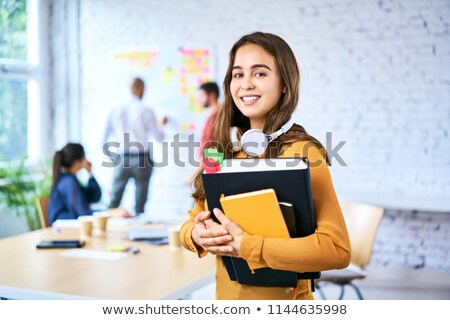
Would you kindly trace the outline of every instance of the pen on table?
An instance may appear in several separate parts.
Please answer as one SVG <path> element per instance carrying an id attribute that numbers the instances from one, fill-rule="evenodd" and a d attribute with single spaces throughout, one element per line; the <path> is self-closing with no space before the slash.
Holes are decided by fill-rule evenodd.
<path id="1" fill-rule="evenodd" d="M 134 254 L 136 254 L 140 253 L 140 249 L 135 247 L 130 247 L 129 246 L 128 251 Z"/>

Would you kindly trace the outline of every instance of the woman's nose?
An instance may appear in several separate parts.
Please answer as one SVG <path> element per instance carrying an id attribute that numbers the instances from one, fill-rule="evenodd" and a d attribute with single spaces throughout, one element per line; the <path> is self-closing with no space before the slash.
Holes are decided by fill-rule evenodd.
<path id="1" fill-rule="evenodd" d="M 253 85 L 252 78 L 250 77 L 244 77 L 242 82 L 241 89 L 245 91 L 248 90 L 249 90 L 254 88 L 254 83 Z"/>

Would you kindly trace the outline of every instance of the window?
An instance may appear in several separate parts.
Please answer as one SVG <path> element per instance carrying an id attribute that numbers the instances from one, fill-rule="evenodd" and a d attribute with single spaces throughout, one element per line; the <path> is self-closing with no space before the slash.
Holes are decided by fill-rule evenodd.
<path id="1" fill-rule="evenodd" d="M 18 59 L 25 60 L 27 55 L 27 43 L 26 39 L 27 23 L 26 0 L 1 0 L 0 13 L 0 57 L 5 58 Z"/>
<path id="2" fill-rule="evenodd" d="M 43 99 L 46 85 L 43 80 L 47 78 L 44 74 L 47 70 L 44 60 L 40 55 L 46 42 L 42 40 L 45 13 L 44 6 L 47 1 L 29 0 L 0 0 L 0 161 L 24 158 L 36 158 L 42 156 L 42 122 L 43 108 L 46 104 Z"/>
<path id="3" fill-rule="evenodd" d="M 27 82 L 23 80 L 16 80 L 0 79 L 0 145 L 2 146 L 0 150 L 0 160 L 10 160 L 19 158 L 28 155 L 27 140 L 27 127 L 28 119 L 27 96 Z"/>

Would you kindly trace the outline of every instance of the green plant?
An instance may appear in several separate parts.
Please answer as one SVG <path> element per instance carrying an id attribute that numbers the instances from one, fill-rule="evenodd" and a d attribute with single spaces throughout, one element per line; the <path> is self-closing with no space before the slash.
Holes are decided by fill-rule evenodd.
<path id="1" fill-rule="evenodd" d="M 49 172 L 49 165 L 48 161 L 43 162 L 32 166 L 26 166 L 23 159 L 18 162 L 10 162 L 4 167 L 0 167 L 0 205 L 9 209 L 19 217 L 23 217 L 27 223 L 30 230 L 35 230 L 41 227 L 39 216 L 36 205 L 36 199 L 40 197 L 49 197 L 51 186 L 51 176 Z"/>

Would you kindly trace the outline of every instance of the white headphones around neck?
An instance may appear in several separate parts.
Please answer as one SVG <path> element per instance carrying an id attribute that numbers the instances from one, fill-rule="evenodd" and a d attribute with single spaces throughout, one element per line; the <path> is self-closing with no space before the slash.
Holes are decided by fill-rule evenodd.
<path id="1" fill-rule="evenodd" d="M 286 123 L 278 130 L 270 134 L 266 134 L 258 129 L 251 129 L 246 131 L 242 136 L 239 143 L 238 134 L 238 127 L 231 127 L 231 137 L 232 143 L 234 147 L 241 147 L 247 155 L 256 157 L 264 153 L 268 147 L 269 143 L 276 139 L 281 135 L 287 132 L 294 125 L 294 121 L 291 119 Z"/>

